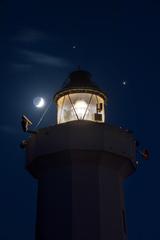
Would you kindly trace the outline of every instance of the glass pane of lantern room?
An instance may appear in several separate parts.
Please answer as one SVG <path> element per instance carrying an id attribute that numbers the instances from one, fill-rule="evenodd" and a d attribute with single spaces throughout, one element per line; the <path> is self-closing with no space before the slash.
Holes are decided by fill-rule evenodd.
<path id="1" fill-rule="evenodd" d="M 58 110 L 57 117 L 58 123 L 62 123 L 75 120 L 77 119 L 75 113 L 74 113 L 72 108 L 72 104 L 68 95 L 67 95 L 63 97 L 61 97 L 58 101 Z"/>
<path id="2" fill-rule="evenodd" d="M 105 122 L 105 108 L 104 99 L 99 96 L 96 96 L 97 102 L 97 111 L 96 112 L 102 116 L 102 118 L 101 122 Z M 97 121 L 99 121 L 98 119 Z"/>
<path id="3" fill-rule="evenodd" d="M 77 119 L 79 120 L 83 120 L 86 114 L 87 108 L 88 110 L 88 106 L 91 96 L 91 94 L 87 93 L 73 93 L 75 94 L 70 94 L 70 98 L 72 103 L 72 109 L 76 115 Z"/>

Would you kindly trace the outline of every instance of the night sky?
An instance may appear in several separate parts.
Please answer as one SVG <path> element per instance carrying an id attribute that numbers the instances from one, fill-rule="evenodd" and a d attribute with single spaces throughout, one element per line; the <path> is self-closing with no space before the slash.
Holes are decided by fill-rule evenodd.
<path id="1" fill-rule="evenodd" d="M 150 160 L 144 162 L 138 155 L 139 167 L 136 173 L 128 178 L 124 186 L 129 240 L 143 240 L 160 239 L 160 179 L 159 175 L 160 163 L 160 148 L 159 144 L 160 124 L 159 92 L 160 86 L 160 3 L 156 1 L 109 1 L 110 3 L 98 1 L 94 3 L 93 1 L 49 1 L 9 0 L 1 0 L 0 5 L 0 87 L 1 91 L 0 98 L 1 105 L 0 132 L 1 161 L 0 170 L 0 240 L 7 240 L 13 239 L 20 240 L 34 240 L 34 228 L 36 209 L 36 199 L 37 183 L 25 169 L 25 152 L 19 146 L 20 142 L 28 136 L 21 131 L 21 116 L 24 112 L 32 120 L 34 127 L 43 113 L 44 109 L 36 109 L 33 104 L 34 97 L 41 96 L 45 98 L 48 105 L 51 100 L 71 71 L 76 70 L 79 64 L 82 69 L 91 71 L 93 78 L 102 89 L 107 92 L 109 99 L 107 109 L 107 122 L 133 130 L 135 136 L 141 144 L 141 148 L 148 148 L 150 152 Z M 56 124 L 56 116 L 55 105 L 53 104 L 40 126 L 41 127 Z M 127 85 L 122 85 L 125 80 Z"/>

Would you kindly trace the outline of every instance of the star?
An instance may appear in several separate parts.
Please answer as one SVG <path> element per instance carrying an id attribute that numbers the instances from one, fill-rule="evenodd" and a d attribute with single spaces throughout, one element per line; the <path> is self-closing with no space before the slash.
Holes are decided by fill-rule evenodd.
<path id="1" fill-rule="evenodd" d="M 125 86 L 127 85 L 127 82 L 124 80 L 123 79 L 122 85 Z"/>

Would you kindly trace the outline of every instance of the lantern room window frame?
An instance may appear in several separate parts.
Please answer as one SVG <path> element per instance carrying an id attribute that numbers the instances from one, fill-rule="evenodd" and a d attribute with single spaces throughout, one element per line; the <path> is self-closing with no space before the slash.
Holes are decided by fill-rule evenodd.
<path id="1" fill-rule="evenodd" d="M 71 121 L 80 120 L 87 120 L 97 122 L 102 122 L 102 124 L 105 120 L 105 109 L 106 99 L 106 95 L 99 91 L 91 89 L 67 89 L 65 90 L 60 92 L 56 94 L 55 99 L 57 106 L 57 124 L 59 124 Z M 87 106 L 84 113 L 83 113 L 81 117 L 80 118 L 75 108 L 75 103 L 73 103 L 73 98 L 72 100 L 73 94 L 77 94 L 78 95 L 82 93 L 86 94 L 86 98 L 88 93 L 89 94 L 90 94 L 88 101 L 84 101 L 87 105 Z M 66 101 L 69 101 L 69 103 L 71 107 L 72 115 L 74 111 L 74 117 L 70 118 L 71 119 L 65 120 L 63 118 L 64 108 L 65 102 L 67 107 L 67 105 Z M 88 114 L 90 114 L 90 118 L 86 119 L 87 111 L 89 110 Z M 91 100 L 96 101 L 95 106 L 94 105 L 94 103 L 92 107 L 91 103 L 93 101 Z M 62 103 L 60 108 L 60 104 L 58 104 L 58 101 L 61 99 Z M 93 112 L 93 107 L 95 107 L 96 110 Z M 93 115 L 94 113 L 94 118 L 93 116 L 91 120 L 91 114 Z M 92 100 L 94 96 L 96 100 Z M 101 101 L 99 99 L 100 97 Z M 63 100 L 62 98 L 63 96 Z M 92 112 L 91 110 L 92 108 Z"/>

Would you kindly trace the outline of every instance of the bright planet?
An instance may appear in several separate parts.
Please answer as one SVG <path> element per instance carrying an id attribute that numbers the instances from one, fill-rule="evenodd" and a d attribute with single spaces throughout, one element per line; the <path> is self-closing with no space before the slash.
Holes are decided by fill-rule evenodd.
<path id="1" fill-rule="evenodd" d="M 33 99 L 33 103 L 36 108 L 40 108 L 44 107 L 45 104 L 45 100 L 41 97 L 36 97 Z"/>

